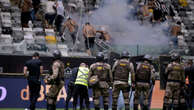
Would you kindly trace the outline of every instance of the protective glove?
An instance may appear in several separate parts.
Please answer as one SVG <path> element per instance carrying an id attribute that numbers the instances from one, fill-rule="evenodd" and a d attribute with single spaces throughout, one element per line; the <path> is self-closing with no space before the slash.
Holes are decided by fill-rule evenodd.
<path id="1" fill-rule="evenodd" d="M 131 85 L 132 91 L 135 91 L 135 84 L 133 84 Z"/>

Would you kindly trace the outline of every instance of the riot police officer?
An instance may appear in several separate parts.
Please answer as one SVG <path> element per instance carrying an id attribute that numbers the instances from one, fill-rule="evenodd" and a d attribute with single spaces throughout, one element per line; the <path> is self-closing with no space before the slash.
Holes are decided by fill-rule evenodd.
<path id="1" fill-rule="evenodd" d="M 131 76 L 133 76 L 128 74 L 133 74 L 134 77 L 134 68 L 133 64 L 129 61 L 129 53 L 127 51 L 123 51 L 121 55 L 121 58 L 115 62 L 112 69 L 114 83 L 113 81 L 113 105 L 112 109 L 115 110 L 117 110 L 117 102 L 119 95 L 120 91 L 124 92 L 123 93 L 125 106 L 125 110 L 129 110 L 130 108 L 129 104 L 130 100 L 129 102 L 129 97 L 130 85 L 128 83 L 129 76 L 130 78 L 131 79 L 130 75 Z"/>
<path id="2" fill-rule="evenodd" d="M 100 110 L 100 98 L 98 97 L 102 96 L 103 98 L 104 110 L 108 110 L 109 98 L 109 87 L 112 86 L 112 82 L 113 80 L 112 76 L 111 67 L 110 65 L 104 62 L 104 56 L 102 52 L 99 52 L 96 57 L 96 63 L 95 63 L 90 66 L 89 77 L 88 75 L 89 81 L 90 86 L 92 86 L 93 94 L 93 98 L 95 109 L 96 110 Z M 93 83 L 94 82 L 96 83 Z"/>
<path id="3" fill-rule="evenodd" d="M 70 77 L 67 90 L 67 95 L 65 103 L 65 107 L 66 109 L 64 110 L 68 110 L 68 109 L 69 105 L 68 107 L 70 99 L 73 97 L 73 93 L 75 88 L 75 81 L 77 76 L 78 70 L 80 68 L 76 67 L 74 68 L 73 68 L 71 77 Z"/>
<path id="4" fill-rule="evenodd" d="M 153 85 L 155 82 L 154 74 L 153 70 L 154 72 L 153 66 L 150 64 L 151 60 L 150 62 L 150 57 L 149 55 L 145 55 L 143 60 L 145 60 L 142 63 L 138 64 L 136 71 L 135 78 L 135 80 L 132 79 L 132 82 L 135 87 L 134 102 L 134 110 L 138 110 L 139 99 L 141 96 L 141 92 L 143 95 L 143 110 L 148 110 L 148 105 L 150 85 L 150 80 L 152 80 Z"/>
<path id="5" fill-rule="evenodd" d="M 167 79 L 167 81 L 165 93 L 163 106 L 163 110 L 171 110 L 171 106 L 169 105 L 173 104 L 173 110 L 178 110 L 179 104 L 179 97 L 181 90 L 181 89 L 183 86 L 185 82 L 184 69 L 184 68 L 182 64 L 180 64 L 180 56 L 177 54 L 176 54 L 172 56 L 172 61 L 167 67 L 165 72 Z"/>
<path id="6" fill-rule="evenodd" d="M 53 54 L 54 58 L 54 61 L 52 65 L 52 71 L 50 75 L 45 78 L 45 82 L 46 84 L 50 84 L 52 86 L 49 88 L 49 92 L 47 94 L 47 110 L 56 110 L 56 102 L 58 94 L 60 91 L 60 90 L 64 85 L 64 64 L 61 60 L 61 52 L 59 50 L 55 50 Z"/>

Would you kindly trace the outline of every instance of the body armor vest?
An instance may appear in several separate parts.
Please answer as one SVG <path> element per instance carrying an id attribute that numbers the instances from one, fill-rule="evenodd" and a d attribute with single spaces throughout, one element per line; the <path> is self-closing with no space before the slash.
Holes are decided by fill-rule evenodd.
<path id="1" fill-rule="evenodd" d="M 106 81 L 107 79 L 108 73 L 109 73 L 107 65 L 103 63 L 99 64 L 96 64 L 93 71 L 94 75 L 97 75 L 99 79 L 99 81 Z"/>
<path id="2" fill-rule="evenodd" d="M 150 82 L 151 72 L 151 66 L 148 64 L 143 63 L 139 66 L 141 67 L 137 70 L 136 77 L 135 77 L 137 82 L 148 82 L 149 83 Z"/>
<path id="3" fill-rule="evenodd" d="M 57 78 L 55 80 L 54 79 L 52 83 L 55 84 L 59 84 L 61 80 L 64 81 L 64 63 L 63 62 L 59 60 L 55 60 L 53 64 L 56 62 L 58 62 L 60 65 Z M 52 67 L 51 68 L 49 74 L 52 75 L 53 74 Z"/>
<path id="4" fill-rule="evenodd" d="M 124 61 L 120 60 L 119 59 L 118 64 L 115 69 L 114 76 L 114 80 L 124 81 L 128 82 L 129 74 L 130 70 L 129 66 L 130 68 L 130 63 L 128 61 Z"/>
<path id="5" fill-rule="evenodd" d="M 172 70 L 169 72 L 168 77 L 168 81 L 178 81 L 176 82 L 181 81 L 182 78 L 180 77 L 182 77 L 181 74 L 181 73 L 183 70 L 182 66 L 179 64 L 172 64 L 172 68 L 171 66 Z"/>

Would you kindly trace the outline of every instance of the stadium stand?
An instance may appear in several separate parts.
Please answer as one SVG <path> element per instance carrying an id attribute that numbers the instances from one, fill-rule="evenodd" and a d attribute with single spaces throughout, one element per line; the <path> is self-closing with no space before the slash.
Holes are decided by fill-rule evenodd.
<path id="1" fill-rule="evenodd" d="M 70 41 L 71 39 L 67 32 L 65 32 L 66 41 L 61 42 L 60 38 L 56 32 L 54 28 L 49 28 L 46 26 L 44 17 L 45 15 L 45 2 L 48 0 L 41 0 L 41 4 L 36 16 L 36 19 L 31 21 L 28 23 L 29 27 L 27 28 L 22 28 L 21 23 L 21 11 L 18 7 L 19 0 L 1 0 L 0 3 L 0 42 L 0 52 L 6 54 L 6 53 L 11 54 L 9 53 L 16 54 L 22 54 L 20 53 L 30 54 L 34 52 L 34 51 L 38 51 L 42 54 L 46 55 L 50 55 L 51 51 L 57 48 L 61 47 L 61 49 L 65 49 L 64 54 L 68 56 L 70 55 L 77 56 L 75 55 L 87 56 L 84 49 L 83 40 L 81 34 L 81 27 L 78 33 L 79 38 L 76 38 L 82 43 L 79 43 L 75 46 L 72 45 Z M 180 51 L 185 54 L 190 55 L 194 54 L 194 30 L 193 32 L 194 26 L 194 0 L 170 0 L 168 1 L 164 0 L 165 6 L 166 7 L 162 7 L 162 3 L 161 5 L 160 2 L 155 3 L 158 8 L 162 8 L 161 11 L 165 12 L 169 11 L 172 7 L 172 11 L 176 14 L 173 17 L 173 21 L 169 24 L 172 25 L 179 20 L 181 23 L 181 34 L 178 35 L 178 49 L 175 51 Z M 64 3 L 66 10 L 70 12 L 73 11 L 68 9 L 74 7 L 76 11 L 81 9 L 79 8 L 84 6 L 84 2 L 80 0 L 79 2 L 75 2 L 74 0 L 70 0 L 68 3 Z M 96 43 L 98 48 L 98 51 L 102 51 L 107 52 L 112 51 L 112 47 L 107 43 L 101 40 L 96 39 Z M 146 8 L 144 7 L 146 13 L 153 13 L 154 9 L 149 8 L 153 6 L 151 5 Z M 93 6 L 95 4 L 89 3 L 88 5 Z M 99 7 L 100 6 L 95 6 L 92 8 Z M 88 10 L 84 8 L 86 12 Z M 23 48 L 20 51 L 19 48 Z M 148 19 L 146 16 L 146 20 Z M 87 7 L 91 8 L 90 6 Z M 149 0 L 147 1 L 153 1 Z M 110 32 L 113 33 L 115 32 Z M 97 37 L 98 39 L 98 34 Z"/>

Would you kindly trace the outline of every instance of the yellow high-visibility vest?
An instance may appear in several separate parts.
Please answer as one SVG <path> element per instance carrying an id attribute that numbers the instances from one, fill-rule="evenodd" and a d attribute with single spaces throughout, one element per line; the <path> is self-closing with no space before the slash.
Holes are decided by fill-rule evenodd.
<path id="1" fill-rule="evenodd" d="M 88 79 L 89 69 L 85 67 L 79 67 L 78 73 L 77 76 L 75 83 L 76 84 L 85 85 L 83 86 L 88 86 Z"/>

